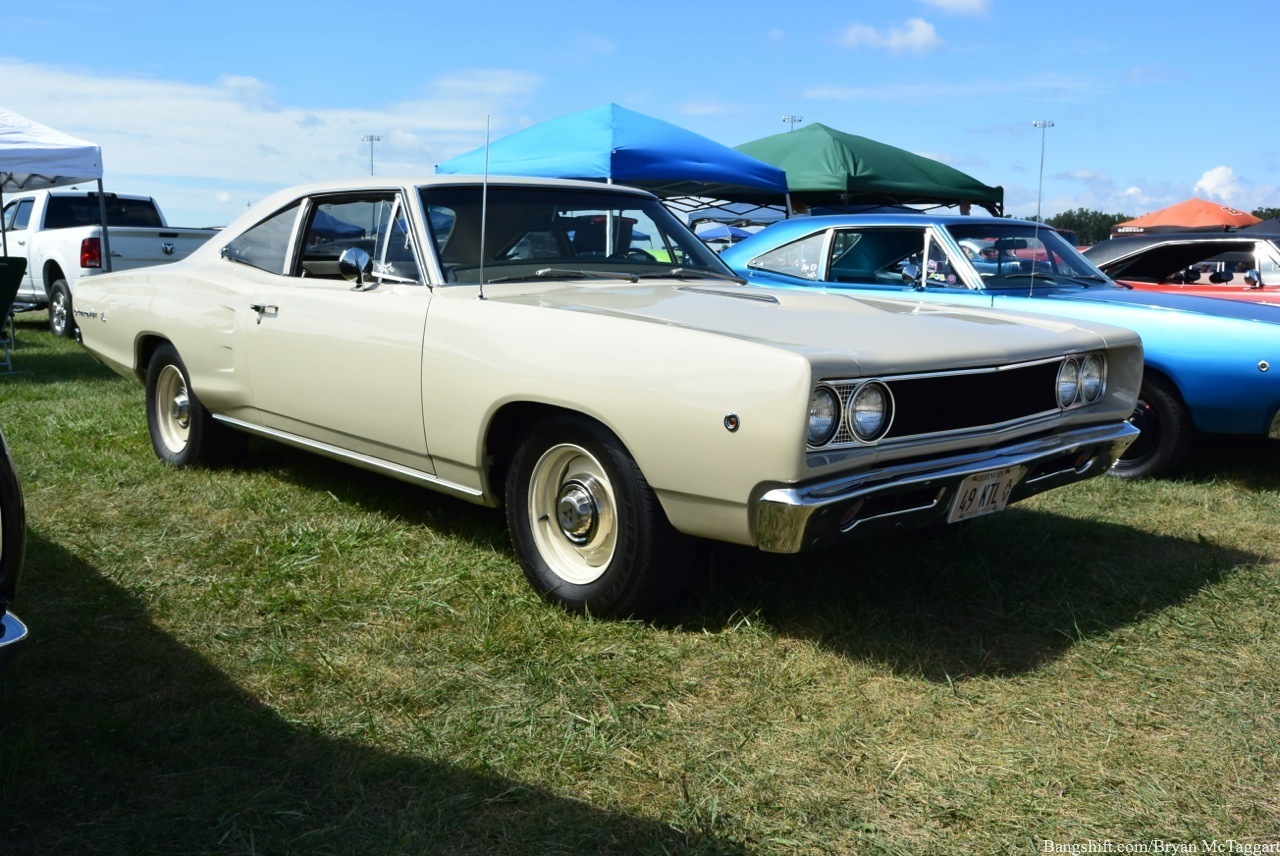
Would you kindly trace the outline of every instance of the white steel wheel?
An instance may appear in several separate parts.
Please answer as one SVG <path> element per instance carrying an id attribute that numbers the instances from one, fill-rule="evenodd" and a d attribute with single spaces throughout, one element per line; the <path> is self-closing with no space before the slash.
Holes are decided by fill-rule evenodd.
<path id="1" fill-rule="evenodd" d="M 191 402 L 185 379 L 177 366 L 169 362 L 160 368 L 155 381 L 154 417 L 156 422 L 158 440 L 174 455 L 181 455 L 188 443 L 191 424 Z"/>
<path id="2" fill-rule="evenodd" d="M 528 512 L 532 525 L 532 535 L 539 552 L 559 577 L 574 585 L 584 585 L 597 581 L 608 567 L 617 547 L 617 504 L 609 477 L 601 463 L 587 450 L 575 444 L 559 444 L 547 450 L 534 465 L 528 496 Z"/>
<path id="3" fill-rule="evenodd" d="M 687 583 L 691 544 L 671 526 L 655 493 L 630 454 L 615 435 L 599 423 L 580 417 L 566 414 L 549 417 L 533 424 L 516 446 L 506 474 L 505 500 L 509 533 L 524 574 L 536 591 L 555 604 L 603 617 L 639 616 L 654 613 L 669 604 Z"/>
<path id="4" fill-rule="evenodd" d="M 227 462 L 240 456 L 246 448 L 247 435 L 229 429 L 216 422 L 193 391 L 185 365 L 172 345 L 166 342 L 156 348 L 148 364 L 146 379 L 146 410 L 149 433 L 155 453 L 162 460 L 175 466 L 214 465 Z"/>

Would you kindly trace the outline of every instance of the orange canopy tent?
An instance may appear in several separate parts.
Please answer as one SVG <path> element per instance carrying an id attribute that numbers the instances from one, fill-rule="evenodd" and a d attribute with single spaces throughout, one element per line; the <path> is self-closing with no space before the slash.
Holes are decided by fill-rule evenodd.
<path id="1" fill-rule="evenodd" d="M 1216 230 L 1227 231 L 1259 223 L 1260 219 L 1250 214 L 1222 204 L 1197 198 L 1191 199 L 1113 226 L 1111 230 L 1112 236 L 1190 230 Z"/>

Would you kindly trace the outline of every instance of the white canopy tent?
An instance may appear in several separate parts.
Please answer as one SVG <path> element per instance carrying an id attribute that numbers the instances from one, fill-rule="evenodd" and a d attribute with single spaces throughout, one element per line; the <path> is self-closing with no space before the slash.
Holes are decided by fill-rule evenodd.
<path id="1" fill-rule="evenodd" d="M 46 188 L 90 181 L 97 181 L 103 227 L 103 255 L 109 267 L 110 251 L 107 243 L 105 205 L 103 194 L 101 149 L 98 145 L 73 137 L 0 107 L 0 209 L 3 209 L 3 193 L 29 189 Z M 7 238 L 4 238 L 3 251 L 7 255 Z"/>

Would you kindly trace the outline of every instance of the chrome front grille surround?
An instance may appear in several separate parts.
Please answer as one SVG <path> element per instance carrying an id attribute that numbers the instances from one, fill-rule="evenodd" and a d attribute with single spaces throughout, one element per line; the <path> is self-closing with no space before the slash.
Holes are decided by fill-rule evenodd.
<path id="1" fill-rule="evenodd" d="M 1099 352 L 1058 357 L 998 367 L 852 379 L 823 379 L 817 386 L 831 389 L 840 403 L 839 427 L 825 444 L 808 446 L 813 451 L 875 445 L 926 437 L 1008 427 L 1036 420 L 1104 399 L 1106 387 L 1106 356 Z M 883 428 L 877 436 L 860 439 L 852 424 L 851 403 L 865 386 L 874 384 L 887 391 L 888 409 Z M 1071 375 L 1069 363 L 1078 368 L 1094 356 L 1102 361 L 1101 382 L 1089 385 L 1094 396 L 1086 400 L 1082 391 L 1064 407 L 1059 398 L 1061 377 Z"/>

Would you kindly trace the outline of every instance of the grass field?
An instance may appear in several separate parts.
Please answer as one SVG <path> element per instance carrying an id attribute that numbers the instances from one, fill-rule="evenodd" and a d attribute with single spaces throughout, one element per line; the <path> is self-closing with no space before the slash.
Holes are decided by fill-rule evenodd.
<path id="1" fill-rule="evenodd" d="M 175 471 L 156 461 L 146 434 L 142 389 L 94 364 L 75 344 L 50 338 L 35 316 L 19 316 L 15 375 L 0 376 L 0 421 L 21 472 L 29 521 L 28 565 L 16 609 L 33 636 L 0 683 L 0 854 L 59 854 L 1033 853 L 1054 845 L 1229 842 L 1261 853 L 1280 843 L 1280 444 L 1238 439 L 1207 444 L 1181 479 L 1137 484 L 1106 478 L 1050 493 L 946 535 L 866 542 L 814 556 L 778 557 L 721 545 L 709 549 L 686 605 L 659 622 L 602 622 L 566 614 L 541 602 L 523 582 L 500 515 L 316 457 L 255 440 L 246 464 L 221 471 Z"/>

